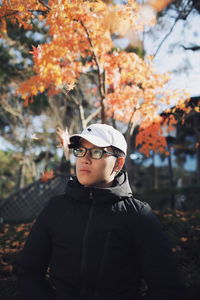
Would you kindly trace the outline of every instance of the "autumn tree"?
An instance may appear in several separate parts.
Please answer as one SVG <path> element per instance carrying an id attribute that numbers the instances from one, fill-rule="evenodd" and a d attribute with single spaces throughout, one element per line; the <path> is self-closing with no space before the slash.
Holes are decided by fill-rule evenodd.
<path id="1" fill-rule="evenodd" d="M 48 30 L 49 40 L 32 49 L 33 60 L 34 64 L 33 68 L 34 74 L 27 80 L 21 83 L 17 91 L 24 100 L 25 105 L 32 103 L 37 95 L 48 91 L 48 97 L 61 93 L 65 93 L 68 100 L 71 96 L 78 80 L 83 75 L 87 76 L 92 73 L 96 75 L 96 95 L 93 104 L 95 108 L 87 117 L 82 109 L 82 123 L 85 127 L 100 111 L 101 122 L 110 123 L 113 119 L 127 124 L 126 133 L 128 144 L 131 144 L 130 137 L 136 125 L 141 124 L 146 127 L 151 126 L 152 122 L 156 118 L 166 105 L 177 102 L 182 103 L 186 96 L 183 92 L 168 91 L 165 86 L 169 79 L 168 74 L 158 74 L 153 67 L 153 63 L 150 57 L 143 59 L 133 52 L 127 52 L 116 48 L 112 36 L 125 36 L 128 31 L 136 32 L 143 30 L 144 26 L 152 24 L 155 20 L 148 20 L 141 14 L 143 7 L 133 0 L 129 0 L 125 3 L 116 4 L 111 1 L 106 2 L 102 1 L 70 1 L 66 0 L 36 1 L 31 0 L 21 3 L 21 1 L 4 1 L 0 10 L 2 39 L 7 37 L 6 27 L 8 22 L 22 26 L 25 30 L 29 30 L 35 22 L 41 22 Z M 165 1 L 159 6 L 157 1 L 148 1 L 154 11 L 161 11 L 170 1 Z M 94 84 L 87 84 L 91 91 L 95 89 Z M 160 143 L 164 143 L 164 139 L 160 139 Z M 81 105 L 76 103 L 80 110 Z M 155 131 L 155 126 L 151 129 Z"/>

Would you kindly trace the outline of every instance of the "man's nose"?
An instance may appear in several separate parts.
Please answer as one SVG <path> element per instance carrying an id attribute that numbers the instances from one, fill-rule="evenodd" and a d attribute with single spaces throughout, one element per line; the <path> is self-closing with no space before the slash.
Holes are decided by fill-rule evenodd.
<path id="1" fill-rule="evenodd" d="M 83 158 L 83 161 L 88 163 L 91 162 L 91 156 L 89 151 L 88 150 Z"/>

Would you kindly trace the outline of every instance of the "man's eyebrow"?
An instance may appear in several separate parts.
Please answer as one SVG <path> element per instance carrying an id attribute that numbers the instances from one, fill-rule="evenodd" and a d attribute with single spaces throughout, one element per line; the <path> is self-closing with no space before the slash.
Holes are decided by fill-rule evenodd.
<path id="1" fill-rule="evenodd" d="M 80 142 L 79 147 L 83 147 L 89 149 L 94 149 L 105 150 L 109 150 L 107 148 L 109 147 L 102 147 L 93 145 L 93 147 L 89 147 L 89 148 L 85 146 L 81 143 Z"/>

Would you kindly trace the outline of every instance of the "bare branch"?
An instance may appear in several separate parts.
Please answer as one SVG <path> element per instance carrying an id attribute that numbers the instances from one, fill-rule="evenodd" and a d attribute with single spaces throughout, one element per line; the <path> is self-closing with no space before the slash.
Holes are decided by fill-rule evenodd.
<path id="1" fill-rule="evenodd" d="M 67 99 L 71 99 L 75 104 L 77 107 L 79 104 L 79 103 L 75 97 L 71 94 L 69 94 L 69 92 L 64 86 L 63 91 L 63 92 Z"/>
<path id="2" fill-rule="evenodd" d="M 1 98 L 0 101 L 1 106 L 2 104 L 3 109 L 15 117 L 19 118 L 22 122 L 22 112 L 21 114 L 20 110 L 17 109 L 10 105 L 6 100 Z"/>
<path id="3" fill-rule="evenodd" d="M 134 128 L 134 124 L 132 124 L 132 122 L 134 115 L 136 111 L 136 108 L 134 107 L 131 115 L 129 121 L 125 134 L 125 135 L 129 134 L 132 135 Z"/>
<path id="4" fill-rule="evenodd" d="M 81 102 L 77 96 L 77 99 L 74 95 L 67 93 L 69 92 L 65 89 L 67 88 L 62 89 L 64 90 L 64 94 L 65 94 L 67 98 L 72 100 L 78 108 L 80 116 L 82 128 L 84 128 L 82 129 L 86 128 L 87 123 L 85 118 L 83 105 L 82 104 L 82 100 Z"/>
<path id="5" fill-rule="evenodd" d="M 4 18 L 9 17 L 18 13 L 20 11 L 16 10 L 11 13 L 1 16 L 1 18 Z"/>
<path id="6" fill-rule="evenodd" d="M 47 10 L 46 11 L 40 10 L 28 10 L 28 12 L 35 13 L 33 12 L 38 12 L 43 14 L 47 14 L 51 9 L 50 6 L 49 6 L 42 0 L 38 0 L 38 2 L 44 6 Z M 19 13 L 19 11 L 17 10 L 15 10 L 5 15 L 1 16 L 1 18 L 5 18 L 10 17 L 14 15 Z"/>
<path id="7" fill-rule="evenodd" d="M 49 106 L 51 110 L 52 114 L 52 118 L 55 120 L 56 124 L 58 124 L 63 127 L 62 118 L 60 112 L 59 107 L 60 106 L 56 105 L 55 106 L 54 99 L 53 97 L 48 97 L 48 100 Z"/>
<path id="8" fill-rule="evenodd" d="M 173 25 L 169 31 L 162 40 L 159 45 L 157 49 L 153 55 L 155 57 L 163 44 L 168 37 L 170 35 L 179 19 L 180 19 L 180 16 L 178 16 L 175 20 Z"/>
<path id="9" fill-rule="evenodd" d="M 182 11 L 180 11 L 179 14 L 175 20 L 174 23 L 169 31 L 162 40 L 159 45 L 153 56 L 155 57 L 163 44 L 166 40 L 173 30 L 177 22 L 181 19 L 182 13 Z M 192 11 L 192 7 L 187 13 L 187 15 L 185 16 L 185 20 L 191 12 Z"/>
<path id="10" fill-rule="evenodd" d="M 91 114 L 87 117 L 85 121 L 86 123 L 87 124 L 101 112 L 101 107 L 98 108 Z"/>
<path id="11" fill-rule="evenodd" d="M 105 85 L 106 79 L 106 73 L 104 68 L 103 75 L 103 84 L 102 82 L 103 86 L 103 90 L 105 96 L 106 93 L 106 83 Z"/>
<path id="12" fill-rule="evenodd" d="M 75 22 L 79 22 L 83 28 L 87 36 L 90 46 L 91 46 L 92 54 L 93 57 L 97 67 L 98 77 L 98 79 L 99 85 L 98 85 L 100 97 L 101 99 L 101 119 L 104 124 L 105 122 L 105 107 L 104 103 L 105 95 L 105 83 L 104 85 L 105 79 L 103 78 L 102 80 L 101 74 L 100 67 L 97 56 L 96 55 L 93 49 L 93 44 L 88 30 L 82 21 L 78 20 L 74 20 Z M 105 74 L 102 75 L 105 76 Z"/>
<path id="13" fill-rule="evenodd" d="M 39 0 L 37 1 L 41 4 L 46 8 L 47 8 L 48 11 L 52 10 L 51 9 L 43 0 Z"/>
<path id="14" fill-rule="evenodd" d="M 180 45 L 182 46 L 182 49 L 183 47 L 185 51 L 186 50 L 199 51 L 200 50 L 200 46 L 196 46 L 186 47 L 184 45 Z"/>
<path id="15" fill-rule="evenodd" d="M 81 121 L 82 127 L 82 129 L 85 129 L 86 127 L 85 117 L 84 113 L 84 109 L 82 103 L 79 102 L 78 107 Z"/>
<path id="16" fill-rule="evenodd" d="M 98 72 L 99 84 L 99 91 L 101 98 L 104 98 L 102 91 L 103 86 L 102 84 L 101 75 L 99 63 L 96 55 L 93 49 L 93 44 L 88 30 L 82 21 L 76 20 L 75 21 L 79 22 L 84 29 L 84 30 L 86 33 L 89 43 L 91 47 L 93 57 L 97 67 Z"/>

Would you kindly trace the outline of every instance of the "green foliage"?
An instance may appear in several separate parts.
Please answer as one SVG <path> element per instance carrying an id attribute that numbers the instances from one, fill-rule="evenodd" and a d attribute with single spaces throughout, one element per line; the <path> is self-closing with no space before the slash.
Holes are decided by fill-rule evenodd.
<path id="1" fill-rule="evenodd" d="M 32 50 L 32 45 L 36 46 L 34 47 L 38 46 L 39 42 L 45 42 L 47 29 L 46 27 L 42 26 L 38 23 L 38 21 L 34 23 L 32 22 L 33 27 L 32 29 L 28 31 L 23 28 L 24 27 L 19 27 L 12 24 L 8 21 L 8 36 L 13 40 L 20 42 L 21 45 L 25 45 L 27 51 L 28 49 L 31 50 Z M 38 39 L 36 34 L 36 33 L 38 34 Z M 29 56 L 31 57 L 30 53 Z"/>
<path id="2" fill-rule="evenodd" d="M 16 182 L 16 175 L 18 170 L 18 166 L 12 156 L 13 156 L 13 153 L 12 152 L 8 152 L 0 151 L 0 166 L 1 164 L 0 173 L 1 180 L 0 183 L 0 188 L 1 194 L 0 198 L 3 198 L 9 195 L 10 191 L 12 191 L 15 186 Z"/>
<path id="3" fill-rule="evenodd" d="M 135 47 L 131 45 L 128 45 L 126 49 L 127 52 L 131 52 L 136 53 L 139 57 L 144 58 L 145 54 L 145 51 L 143 47 L 142 46 L 140 47 Z"/>
<path id="4" fill-rule="evenodd" d="M 0 45 L 0 79 L 0 85 L 1 85 L 7 82 L 11 76 L 15 73 L 13 66 L 10 63 L 10 59 L 11 61 L 12 57 L 7 48 L 2 45 Z"/>
<path id="5" fill-rule="evenodd" d="M 26 31 L 21 25 L 21 27 L 14 25 L 7 19 L 7 31 L 8 37 L 4 39 L 1 39 L 0 44 L 0 82 L 1 88 L 5 93 L 7 85 L 12 82 L 19 84 L 19 82 L 24 80 L 32 75 L 32 64 L 33 66 L 31 51 L 33 46 L 37 47 L 39 43 L 46 42 L 46 35 L 48 28 L 44 26 L 41 22 L 36 22 L 31 25 L 33 26 L 32 30 Z"/>
<path id="6" fill-rule="evenodd" d="M 34 99 L 33 103 L 30 103 L 28 108 L 32 114 L 36 115 L 40 115 L 40 113 L 49 107 L 47 96 L 45 93 L 41 93 L 43 94 L 40 94 L 34 97 Z"/>

